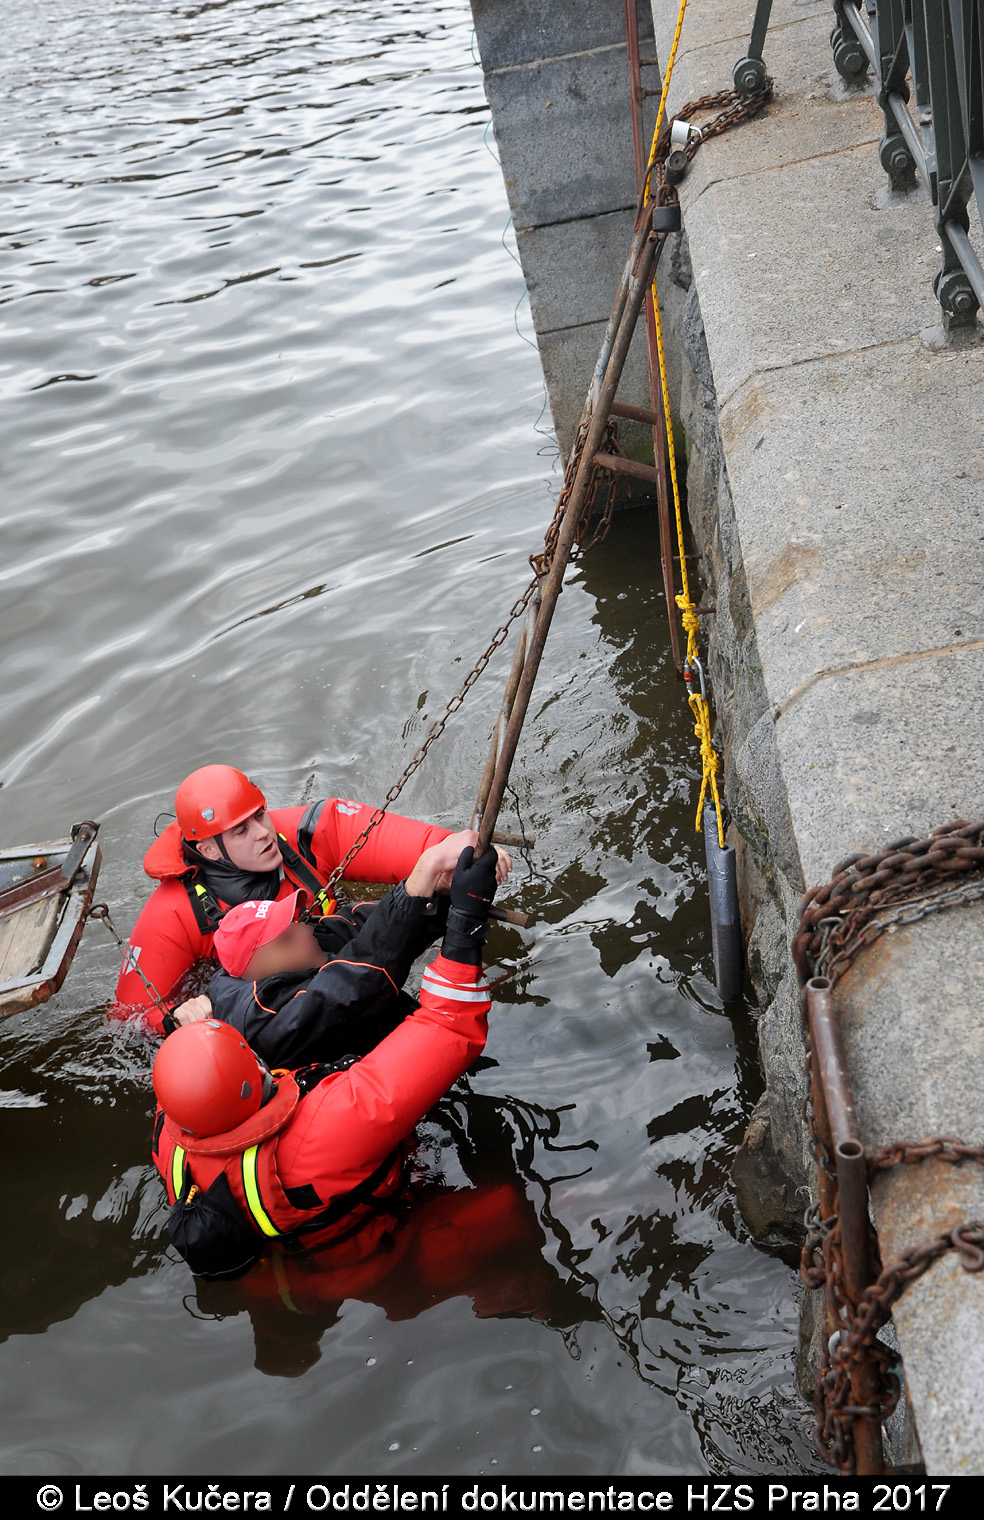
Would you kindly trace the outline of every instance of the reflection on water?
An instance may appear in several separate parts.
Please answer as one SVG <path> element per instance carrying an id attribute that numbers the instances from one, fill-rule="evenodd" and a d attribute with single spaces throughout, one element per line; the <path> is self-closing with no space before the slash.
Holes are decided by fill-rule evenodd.
<path id="1" fill-rule="evenodd" d="M 538 362 L 513 325 L 523 288 L 502 244 L 506 212 L 464 0 L 106 4 L 96 9 L 45 0 L 11 14 L 3 78 L 12 109 L 0 301 L 5 469 L 0 837 L 10 843 L 62 833 L 76 817 L 103 819 L 103 888 L 126 929 L 148 889 L 139 867 L 155 819 L 192 766 L 220 758 L 246 767 L 278 805 L 329 793 L 379 799 L 515 597 L 553 504 Z M 422 1127 L 414 1161 L 415 1204 L 341 1258 L 274 1258 L 245 1284 L 198 1289 L 165 1243 L 162 1191 L 149 1164 L 150 1042 L 102 1018 L 115 970 L 112 947 L 89 930 L 67 986 L 48 1008 L 0 1026 L 0 1131 L 16 1245 L 0 1261 L 3 1470 L 72 1472 L 667 1473 L 798 1471 L 811 1462 L 792 1372 L 795 1276 L 748 1245 L 731 1197 L 728 1168 L 756 1085 L 751 1020 L 724 1017 L 707 977 L 706 904 L 691 816 L 697 772 L 686 706 L 667 662 L 654 525 L 634 511 L 571 577 L 554 625 L 508 806 L 538 838 L 533 874 L 520 864 L 514 895 L 535 918 L 528 934 L 495 929 L 489 948 L 500 982 L 487 1054 Z M 468 819 L 504 672 L 488 675 L 403 797 L 408 811 L 457 826 Z"/>
<path id="2" fill-rule="evenodd" d="M 256 1369 L 273 1376 L 299 1377 L 321 1358 L 320 1342 L 325 1331 L 338 1323 L 344 1303 L 354 1300 L 380 1307 L 390 1321 L 411 1319 L 454 1297 L 466 1297 L 477 1317 L 528 1315 L 543 1318 L 549 1313 L 549 1291 L 557 1275 L 542 1258 L 543 1237 L 534 1209 L 517 1182 L 457 1189 L 415 1187 L 351 1239 L 325 1250 L 273 1251 L 244 1279 L 231 1283 L 197 1281 L 197 1311 L 220 1318 L 246 1310 L 254 1335 Z"/>

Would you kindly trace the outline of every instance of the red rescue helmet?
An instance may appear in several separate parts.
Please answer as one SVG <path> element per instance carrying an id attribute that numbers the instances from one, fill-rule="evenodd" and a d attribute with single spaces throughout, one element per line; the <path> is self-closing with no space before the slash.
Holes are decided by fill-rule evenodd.
<path id="1" fill-rule="evenodd" d="M 191 1135 L 209 1137 L 235 1128 L 253 1115 L 261 1106 L 264 1074 L 253 1052 L 233 1027 L 214 1019 L 178 1027 L 163 1043 L 153 1065 L 153 1083 L 157 1098 L 167 1117 Z"/>
<path id="2" fill-rule="evenodd" d="M 176 815 L 182 837 L 190 842 L 210 838 L 235 826 L 266 806 L 264 795 L 241 771 L 226 765 L 209 765 L 192 772 L 179 786 L 175 799 Z"/>

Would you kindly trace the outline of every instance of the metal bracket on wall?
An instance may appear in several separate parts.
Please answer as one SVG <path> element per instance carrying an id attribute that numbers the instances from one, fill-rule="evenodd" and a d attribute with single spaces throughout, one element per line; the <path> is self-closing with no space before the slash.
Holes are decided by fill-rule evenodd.
<path id="1" fill-rule="evenodd" d="M 763 50 L 771 14 L 773 0 L 757 0 L 751 35 L 747 51 L 736 63 L 733 70 L 733 86 L 744 98 L 753 95 L 764 87 L 767 76 L 767 70 L 763 60 Z"/>

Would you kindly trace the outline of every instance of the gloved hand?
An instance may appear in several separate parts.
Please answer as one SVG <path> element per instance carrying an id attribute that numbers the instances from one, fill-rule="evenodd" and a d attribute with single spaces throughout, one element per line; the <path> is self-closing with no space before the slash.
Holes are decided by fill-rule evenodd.
<path id="1" fill-rule="evenodd" d="M 446 957 L 463 964 L 480 965 L 483 944 L 488 931 L 488 911 L 494 899 L 496 888 L 497 854 L 490 846 L 476 863 L 472 846 L 467 846 L 461 853 L 451 881 L 450 898 L 451 905 L 442 950 Z"/>

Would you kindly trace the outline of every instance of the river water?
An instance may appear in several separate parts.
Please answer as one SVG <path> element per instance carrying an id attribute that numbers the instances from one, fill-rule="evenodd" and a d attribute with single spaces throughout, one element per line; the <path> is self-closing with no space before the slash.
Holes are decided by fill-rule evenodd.
<path id="1" fill-rule="evenodd" d="M 219 758 L 246 767 L 277 805 L 329 794 L 379 800 L 520 589 L 557 493 L 556 459 L 464 0 L 211 0 L 26 1 L 6 17 L 2 264 L 3 651 L 0 835 L 5 845 L 56 836 L 81 817 L 101 819 L 102 890 L 127 931 L 149 887 L 139 865 L 155 822 L 188 769 Z M 0 1140 L 6 1173 L 0 1292 L 0 1467 L 7 1473 L 746 1474 L 810 1468 L 806 1414 L 793 1389 L 796 1276 L 749 1245 L 729 1188 L 729 1163 L 758 1086 L 751 1013 L 726 1018 L 712 990 L 699 842 L 691 827 L 697 774 L 687 710 L 668 664 L 654 522 L 631 510 L 570 579 L 559 608 L 503 822 L 536 832 L 535 877 L 519 866 L 508 898 L 534 914 L 530 932 L 495 930 L 489 951 L 500 985 L 486 1058 L 422 1128 L 416 1167 L 441 1205 L 498 1188 L 525 1201 L 526 1238 L 495 1254 L 486 1240 L 428 1290 L 426 1230 L 410 1268 L 367 1284 L 312 1274 L 253 1304 L 233 1292 L 201 1293 L 165 1241 L 161 1188 L 148 1161 L 152 1042 L 103 1018 L 117 967 L 113 946 L 90 926 L 65 989 L 48 1006 L 0 1025 Z M 505 667 L 492 667 L 400 801 L 405 811 L 457 826 L 468 819 Z"/>

